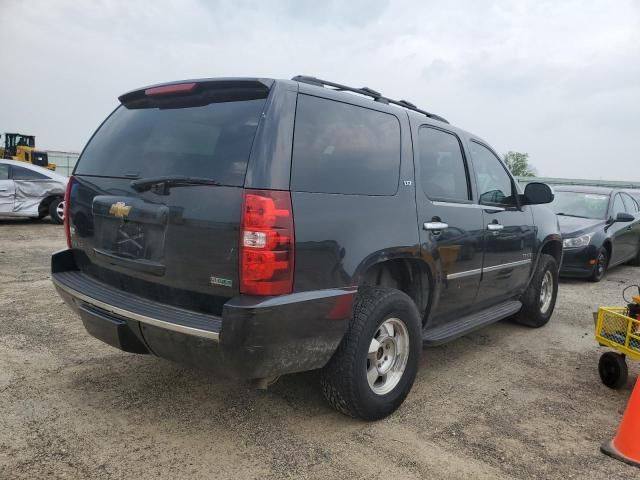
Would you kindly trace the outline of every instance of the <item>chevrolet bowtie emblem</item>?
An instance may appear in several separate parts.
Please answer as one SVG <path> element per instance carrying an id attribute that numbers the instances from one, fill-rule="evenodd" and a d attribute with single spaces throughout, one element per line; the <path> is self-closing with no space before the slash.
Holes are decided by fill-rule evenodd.
<path id="1" fill-rule="evenodd" d="M 109 213 L 114 216 L 120 218 L 126 217 L 131 209 L 131 206 L 127 206 L 124 202 L 117 202 L 112 204 L 110 208 Z"/>

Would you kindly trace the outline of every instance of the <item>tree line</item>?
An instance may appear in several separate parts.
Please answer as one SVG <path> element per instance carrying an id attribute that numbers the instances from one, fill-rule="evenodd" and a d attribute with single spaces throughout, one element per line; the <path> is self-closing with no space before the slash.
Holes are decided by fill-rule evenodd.
<path id="1" fill-rule="evenodd" d="M 535 177 L 537 172 L 534 166 L 529 163 L 529 154 L 519 152 L 509 151 L 503 155 L 503 160 L 506 165 L 514 176 Z"/>

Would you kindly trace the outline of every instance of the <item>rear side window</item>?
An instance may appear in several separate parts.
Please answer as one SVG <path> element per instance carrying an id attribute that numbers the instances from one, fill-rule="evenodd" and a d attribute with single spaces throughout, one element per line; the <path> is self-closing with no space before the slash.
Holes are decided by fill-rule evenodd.
<path id="1" fill-rule="evenodd" d="M 13 165 L 12 168 L 12 180 L 47 180 L 48 178 L 47 176 L 35 171 L 25 168 Z"/>
<path id="2" fill-rule="evenodd" d="M 176 108 L 128 108 L 122 105 L 108 118 L 88 144 L 78 162 L 75 174 L 117 177 L 189 176 L 210 178 L 226 185 L 243 186 L 249 155 L 266 99 L 257 99 L 211 103 L 207 105 Z"/>
<path id="3" fill-rule="evenodd" d="M 626 194 L 621 194 L 627 212 L 630 213 L 634 214 L 638 212 L 638 206 L 635 200 L 630 196 Z"/>
<path id="4" fill-rule="evenodd" d="M 392 195 L 397 191 L 400 165 L 400 128 L 398 120 L 392 115 L 370 109 L 306 95 L 299 95 L 296 112 L 291 183 L 292 190 L 298 191 L 345 194 Z"/>
<path id="5" fill-rule="evenodd" d="M 432 128 L 422 127 L 419 131 L 419 145 L 420 179 L 424 193 L 431 199 L 462 201 L 470 200 L 467 171 L 460 143 L 457 137 L 453 134 Z"/>
<path id="6" fill-rule="evenodd" d="M 0 164 L 0 180 L 7 180 L 9 177 L 9 166 L 5 164 Z"/>
<path id="7" fill-rule="evenodd" d="M 626 213 L 626 208 L 623 202 L 622 198 L 620 194 L 616 194 L 613 205 L 613 214 L 614 218 L 618 213 Z"/>

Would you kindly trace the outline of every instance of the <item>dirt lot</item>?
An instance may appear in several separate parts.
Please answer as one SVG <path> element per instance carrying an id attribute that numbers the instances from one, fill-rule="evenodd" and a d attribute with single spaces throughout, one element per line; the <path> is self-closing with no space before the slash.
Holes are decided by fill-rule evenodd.
<path id="1" fill-rule="evenodd" d="M 622 285 L 638 281 L 640 270 L 629 267 L 614 269 L 600 285 L 571 280 L 562 282 L 556 313 L 547 328 L 536 331 L 503 322 L 439 348 L 424 351 L 416 384 L 402 408 L 388 419 L 372 424 L 343 417 L 324 404 L 315 372 L 285 377 L 264 393 L 150 356 L 138 356 L 118 351 L 87 336 L 78 318 L 59 300 L 49 280 L 49 254 L 64 246 L 62 227 L 41 222 L 0 220 L 0 478 L 274 478 L 492 478 L 635 478 L 638 470 L 599 454 L 599 444 L 614 434 L 633 384 L 616 393 L 601 385 L 596 369 L 600 348 L 593 343 L 591 311 L 601 304 L 619 304 Z M 630 365 L 634 380 L 639 367 Z"/>

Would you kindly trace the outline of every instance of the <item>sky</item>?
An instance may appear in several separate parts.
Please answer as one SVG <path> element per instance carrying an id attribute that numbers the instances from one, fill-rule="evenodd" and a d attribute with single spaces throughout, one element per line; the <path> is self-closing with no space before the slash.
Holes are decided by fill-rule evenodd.
<path id="1" fill-rule="evenodd" d="M 530 0 L 387 1 L 383 0 L 261 0 L 137 0 L 0 0 L 0 57 L 3 67 L 0 77 L 0 130 L 36 134 L 39 149 L 80 151 L 103 119 L 118 105 L 117 96 L 138 87 L 172 80 L 225 76 L 289 78 L 301 73 L 354 86 L 368 86 L 391 98 L 406 99 L 487 140 L 500 154 L 511 150 L 527 153 L 540 176 L 640 181 L 640 0 Z"/>

